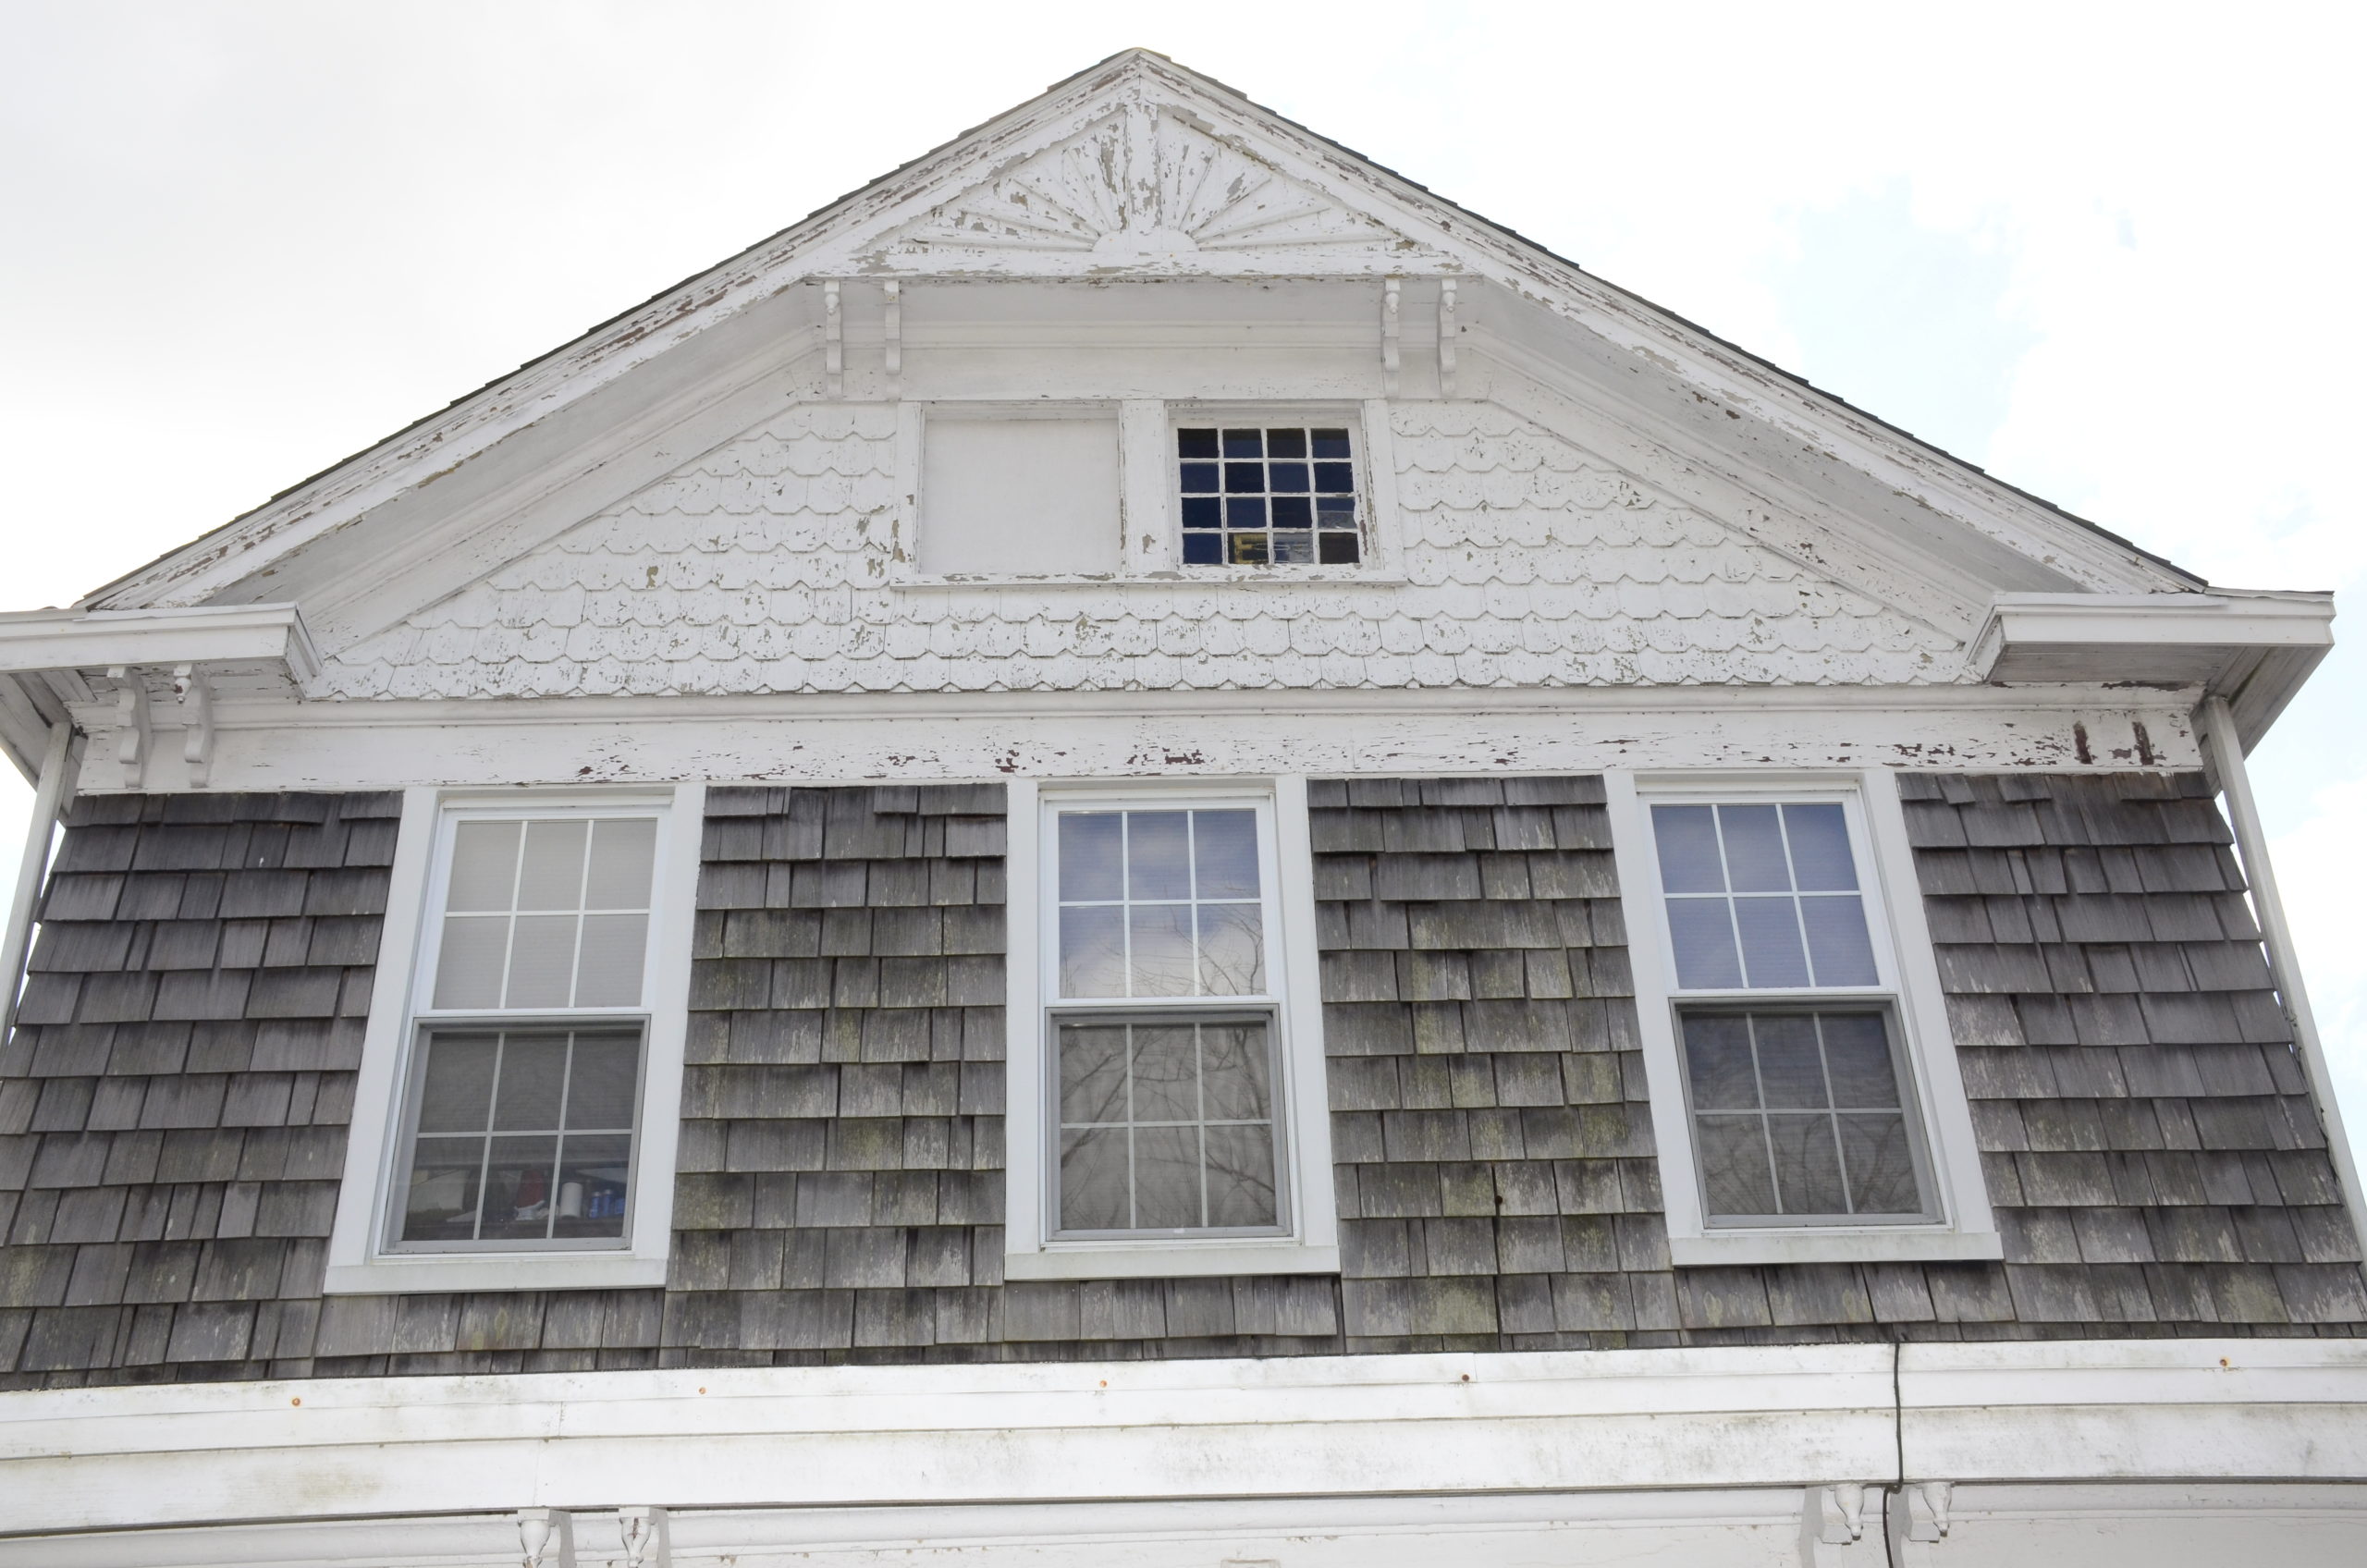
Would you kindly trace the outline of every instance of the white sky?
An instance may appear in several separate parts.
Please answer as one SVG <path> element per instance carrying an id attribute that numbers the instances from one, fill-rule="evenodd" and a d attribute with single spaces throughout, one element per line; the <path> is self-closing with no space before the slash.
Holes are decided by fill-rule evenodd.
<path id="1" fill-rule="evenodd" d="M 382 0 L 375 4 L 0 0 L 0 608 L 67 602 L 1127 44 L 1159 50 L 1891 420 L 2214 580 L 2238 586 L 2350 589 L 2367 573 L 2367 543 L 2346 477 L 2367 395 L 2361 393 L 2360 11 L 2333 6 L 1305 5 L 852 6 L 721 0 Z M 2350 645 L 2333 657 L 2253 760 L 2315 998 L 2363 1144 L 2367 1135 L 2367 661 Z M 0 779 L 0 844 L 19 835 L 30 791 Z"/>

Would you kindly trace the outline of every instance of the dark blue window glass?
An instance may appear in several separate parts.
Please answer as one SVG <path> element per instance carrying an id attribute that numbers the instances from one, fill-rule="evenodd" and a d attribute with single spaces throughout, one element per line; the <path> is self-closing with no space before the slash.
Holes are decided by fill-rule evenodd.
<path id="1" fill-rule="evenodd" d="M 1345 428 L 1278 427 L 1181 428 L 1176 435 L 1186 565 L 1355 565 L 1362 556 L 1351 433 Z"/>

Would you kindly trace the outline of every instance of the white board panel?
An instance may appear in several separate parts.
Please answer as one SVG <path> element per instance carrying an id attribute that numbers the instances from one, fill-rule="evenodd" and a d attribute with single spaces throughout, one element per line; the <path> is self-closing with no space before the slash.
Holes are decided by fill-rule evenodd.
<path id="1" fill-rule="evenodd" d="M 932 575 L 1115 573 L 1121 548 L 1118 420 L 1112 417 L 1037 419 L 931 418 L 925 428 L 920 551 L 922 570 Z"/>

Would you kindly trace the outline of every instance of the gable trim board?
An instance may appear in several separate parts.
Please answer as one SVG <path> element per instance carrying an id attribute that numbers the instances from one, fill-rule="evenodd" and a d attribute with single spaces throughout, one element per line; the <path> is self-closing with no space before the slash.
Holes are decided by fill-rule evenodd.
<path id="1" fill-rule="evenodd" d="M 670 1371 L 164 1386 L 0 1394 L 0 1462 L 16 1532 L 129 1530 L 253 1520 L 471 1513 L 541 1506 L 597 1511 L 656 1496 L 674 1510 L 1068 1503 L 1088 1501 L 1359 1498 L 1557 1493 L 1582 1517 L 1634 1489 L 1805 1487 L 1908 1477 L 1968 1483 L 2350 1481 L 2367 1477 L 2367 1349 L 2345 1342 L 2238 1340 L 1997 1345 L 1936 1344 L 1199 1361 L 1196 1363 Z"/>
<path id="2" fill-rule="evenodd" d="M 2191 588 L 2194 581 L 1869 419 L 1402 180 L 1159 57 L 1137 50 L 1122 55 L 558 351 L 171 557 L 104 590 L 93 603 L 191 602 L 223 592 L 300 544 L 345 526 L 425 476 L 465 468 L 472 458 L 726 317 L 751 307 L 786 308 L 818 322 L 818 307 L 787 286 L 802 279 L 863 273 L 862 247 L 1079 129 L 1115 112 L 1137 118 L 1149 103 L 1231 145 L 1257 148 L 1251 161 L 1406 232 L 1430 236 L 1451 267 L 1584 327 L 1621 354 L 1662 368 L 1723 411 L 1730 408 L 1852 464 L 1958 526 L 1980 530 L 1990 514 L 2013 515 L 2059 565 L 2092 586 Z"/>

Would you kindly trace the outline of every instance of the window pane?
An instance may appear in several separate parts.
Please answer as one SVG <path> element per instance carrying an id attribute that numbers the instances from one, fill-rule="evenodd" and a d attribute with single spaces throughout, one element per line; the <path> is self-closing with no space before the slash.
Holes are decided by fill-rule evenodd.
<path id="1" fill-rule="evenodd" d="M 1125 814 L 1129 898 L 1135 900 L 1183 900 L 1192 898 L 1189 839 L 1189 812 L 1133 812 Z"/>
<path id="2" fill-rule="evenodd" d="M 1781 1212 L 1786 1215 L 1842 1215 L 1850 1212 L 1842 1181 L 1833 1117 L 1821 1113 L 1772 1114 L 1767 1118 L 1776 1172 Z"/>
<path id="3" fill-rule="evenodd" d="M 1307 456 L 1306 431 L 1299 429 L 1270 429 L 1266 432 L 1267 456 L 1271 459 L 1300 459 Z"/>
<path id="4" fill-rule="evenodd" d="M 642 1000 L 643 971 L 646 949 L 648 915 L 637 914 L 587 914 L 583 921 L 581 956 L 574 1005 L 581 1007 L 632 1007 Z"/>
<path id="5" fill-rule="evenodd" d="M 1132 988 L 1127 994 L 1139 997 L 1182 997 L 1195 994 L 1196 966 L 1193 946 L 1192 905 L 1186 904 L 1130 905 L 1129 925 Z"/>
<path id="6" fill-rule="evenodd" d="M 1132 1117 L 1136 1122 L 1197 1121 L 1200 1117 L 1195 1024 L 1175 1025 L 1137 1024 L 1132 1028 Z"/>
<path id="7" fill-rule="evenodd" d="M 422 1138 L 415 1148 L 409 1188 L 405 1195 L 401 1238 L 406 1241 L 467 1241 L 474 1237 L 484 1144 L 483 1138 Z"/>
<path id="8" fill-rule="evenodd" d="M 1751 987 L 1804 986 L 1809 982 L 1794 900 L 1787 897 L 1767 898 L 1735 898 L 1733 907 L 1748 979 Z"/>
<path id="9" fill-rule="evenodd" d="M 1777 1213 L 1762 1121 L 1760 1117 L 1707 1115 L 1697 1118 L 1706 1210 L 1711 1216 L 1766 1216 Z"/>
<path id="10" fill-rule="evenodd" d="M 1196 882 L 1196 894 L 1199 899 L 1256 899 L 1259 894 L 1255 812 L 1246 810 L 1199 811 L 1193 814 Z"/>
<path id="11" fill-rule="evenodd" d="M 576 1034 L 569 1073 L 566 1128 L 628 1131 L 635 1126 L 640 1069 L 640 1038 L 637 1032 L 586 1032 Z"/>
<path id="12" fill-rule="evenodd" d="M 1259 1227 L 1278 1224 L 1273 1133 L 1269 1123 L 1210 1127 L 1205 1129 L 1208 1224 L 1212 1227 Z"/>
<path id="13" fill-rule="evenodd" d="M 1199 994 L 1211 996 L 1258 996 L 1265 992 L 1261 907 L 1254 903 L 1206 904 L 1199 906 Z"/>
<path id="14" fill-rule="evenodd" d="M 525 824 L 524 850 L 521 864 L 518 907 L 522 910 L 573 910 L 581 908 L 588 823 L 579 819 L 534 821 Z"/>
<path id="15" fill-rule="evenodd" d="M 1844 1109 L 1893 1108 L 1901 1104 L 1894 1058 L 1883 1016 L 1870 1013 L 1819 1014 L 1834 1106 Z"/>
<path id="16" fill-rule="evenodd" d="M 1879 983 L 1861 898 L 1856 895 L 1828 895 L 1800 899 L 1799 903 L 1817 985 L 1827 986 L 1870 986 Z"/>
<path id="17" fill-rule="evenodd" d="M 619 1237 L 623 1235 L 631 1156 L 631 1138 L 615 1134 L 569 1135 L 562 1137 L 554 1220 L 554 1234 L 564 1237 Z"/>
<path id="18" fill-rule="evenodd" d="M 1855 890 L 1858 887 L 1843 807 L 1836 803 L 1794 803 L 1784 806 L 1784 826 L 1788 836 L 1797 887 L 1802 890 Z"/>
<path id="19" fill-rule="evenodd" d="M 1721 899 L 1688 898 L 1666 900 L 1679 986 L 1692 989 L 1737 987 L 1742 985 L 1742 972 L 1736 953 L 1728 903 Z"/>
<path id="20" fill-rule="evenodd" d="M 1692 1103 L 1699 1109 L 1757 1109 L 1760 1104 L 1749 1035 L 1749 1021 L 1741 1015 L 1690 1015 L 1682 1021 Z"/>
<path id="21" fill-rule="evenodd" d="M 1755 1014 L 1748 1020 L 1755 1040 L 1760 1081 L 1766 1107 L 1772 1109 L 1829 1108 L 1815 1015 L 1804 1013 Z"/>
<path id="22" fill-rule="evenodd" d="M 1120 906 L 1086 906 L 1062 909 L 1060 913 L 1060 991 L 1063 997 L 1121 997 L 1126 995 L 1123 918 L 1125 911 Z"/>
<path id="23" fill-rule="evenodd" d="M 1268 1029 L 1263 1023 L 1203 1024 L 1200 1029 L 1205 1115 L 1214 1121 L 1241 1120 L 1271 1120 L 1270 1052 Z"/>
<path id="24" fill-rule="evenodd" d="M 463 820 L 454 824 L 452 859 L 447 894 L 447 909 L 454 911 L 509 911 L 512 906 L 521 823 Z"/>
<path id="25" fill-rule="evenodd" d="M 1655 805 L 1651 813 L 1663 891 L 1674 894 L 1725 891 L 1725 884 L 1718 847 L 1713 809 L 1706 805 Z"/>
<path id="26" fill-rule="evenodd" d="M 1214 459 L 1219 455 L 1218 434 L 1213 428 L 1185 428 L 1178 430 L 1178 448 L 1180 457 L 1187 459 Z"/>
<path id="27" fill-rule="evenodd" d="M 483 1133 L 489 1126 L 497 1036 L 490 1033 L 449 1033 L 426 1036 L 421 1046 L 426 1056 L 416 1130 L 423 1134 L 462 1132 Z"/>
<path id="28" fill-rule="evenodd" d="M 592 824 L 590 857 L 585 893 L 586 909 L 641 910 L 650 907 L 656 824 L 653 817 L 600 820 Z"/>
<path id="29" fill-rule="evenodd" d="M 1845 1115 L 1838 1118 L 1843 1153 L 1847 1165 L 1855 1212 L 1865 1214 L 1907 1214 L 1922 1212 L 1904 1116 L 1903 1115 Z"/>
<path id="30" fill-rule="evenodd" d="M 558 1141 L 555 1135 L 496 1137 L 490 1141 L 490 1156 L 486 1169 L 484 1218 L 479 1231 L 480 1240 L 524 1240 L 547 1238 L 551 1228 L 551 1205 Z"/>
<path id="31" fill-rule="evenodd" d="M 1062 1230 L 1082 1231 L 1122 1230 L 1131 1228 L 1128 1170 L 1129 1133 L 1124 1130 L 1062 1131 L 1061 1142 L 1060 1224 Z"/>
<path id="32" fill-rule="evenodd" d="M 1718 815 L 1723 833 L 1727 874 L 1732 890 L 1738 892 L 1788 891 L 1791 886 L 1776 807 L 1771 804 L 1719 806 Z"/>
<path id="33" fill-rule="evenodd" d="M 1205 1223 L 1201 1177 L 1199 1129 L 1194 1126 L 1178 1127 L 1138 1127 L 1134 1132 L 1134 1227 L 1146 1230 L 1202 1227 Z"/>
<path id="34" fill-rule="evenodd" d="M 493 1126 L 498 1131 L 556 1130 L 559 1126 L 562 1090 L 567 1068 L 568 1036 L 562 1034 L 511 1034 L 504 1036 Z"/>
<path id="35" fill-rule="evenodd" d="M 1120 1123 L 1128 1119 L 1125 1048 L 1127 1032 L 1122 1026 L 1061 1024 L 1057 1031 L 1061 1093 L 1060 1112 L 1062 1123 Z"/>
<path id="36" fill-rule="evenodd" d="M 579 917 L 573 914 L 521 914 L 515 918 L 505 1005 L 510 1009 L 566 1007 L 570 1004 Z"/>
<path id="37" fill-rule="evenodd" d="M 438 956 L 432 1005 L 440 1009 L 487 1009 L 498 1007 L 510 920 L 507 915 L 446 917 Z"/>
<path id="38" fill-rule="evenodd" d="M 1064 901 L 1113 900 L 1122 897 L 1122 813 L 1061 813 L 1059 818 L 1060 899 Z"/>

